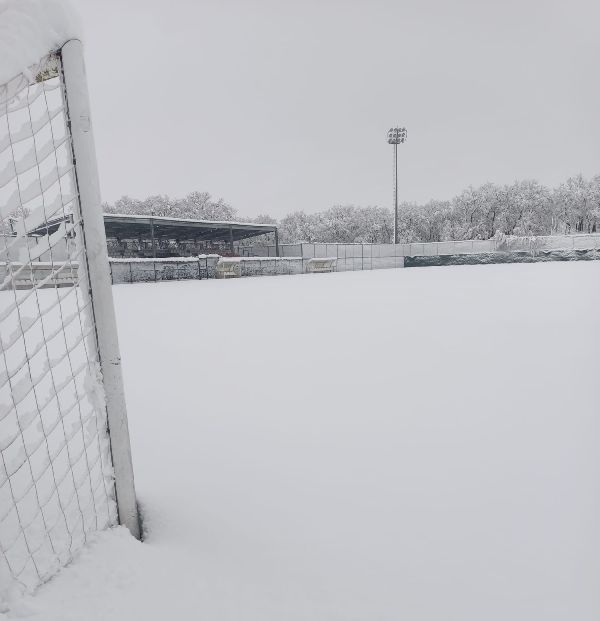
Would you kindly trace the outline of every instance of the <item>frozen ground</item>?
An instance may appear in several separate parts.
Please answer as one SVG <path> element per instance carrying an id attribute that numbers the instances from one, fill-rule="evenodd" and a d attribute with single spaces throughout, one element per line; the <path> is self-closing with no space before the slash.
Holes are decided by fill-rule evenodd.
<path id="1" fill-rule="evenodd" d="M 237 280 L 125 285 L 115 287 L 138 490 L 146 515 L 147 543 L 138 544 L 121 529 L 101 535 L 96 543 L 21 609 L 36 620 L 87 621 L 97 620 L 318 621 L 507 621 L 596 621 L 600 616 L 600 471 L 599 345 L 600 263 L 550 264 L 436 268 Z"/>

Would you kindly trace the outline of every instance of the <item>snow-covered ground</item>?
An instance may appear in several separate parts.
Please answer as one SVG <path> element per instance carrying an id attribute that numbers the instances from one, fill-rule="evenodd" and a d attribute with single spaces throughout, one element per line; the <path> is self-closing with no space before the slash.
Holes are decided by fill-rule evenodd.
<path id="1" fill-rule="evenodd" d="M 215 281 L 127 285 L 114 287 L 125 373 L 138 494 L 143 504 L 148 541 L 138 544 L 122 528 L 105 534 L 21 608 L 36 620 L 87 621 L 97 620 L 318 621 L 496 621 L 596 621 L 600 616 L 600 416 L 598 378 L 600 374 L 600 263 L 579 263 L 437 268 Z"/>

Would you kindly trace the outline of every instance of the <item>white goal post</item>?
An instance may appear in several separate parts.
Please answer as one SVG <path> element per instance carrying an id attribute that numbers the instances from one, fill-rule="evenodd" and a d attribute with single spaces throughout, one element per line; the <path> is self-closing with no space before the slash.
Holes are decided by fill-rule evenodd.
<path id="1" fill-rule="evenodd" d="M 140 538 L 123 383 L 86 79 L 81 41 L 73 39 L 0 87 L 0 610 L 8 594 L 8 583 L 30 592 L 72 559 L 94 532 L 121 523 Z"/>
<path id="2" fill-rule="evenodd" d="M 133 480 L 133 470 L 119 349 L 103 216 L 89 101 L 82 45 L 79 40 L 70 40 L 60 50 L 61 55 L 68 115 L 71 133 L 75 177 L 79 199 L 78 203 L 82 224 L 83 241 L 86 247 L 85 262 L 96 329 L 98 351 L 105 392 L 113 467 L 115 471 L 115 482 L 119 521 L 126 526 L 136 538 L 140 538 L 139 522 Z"/>

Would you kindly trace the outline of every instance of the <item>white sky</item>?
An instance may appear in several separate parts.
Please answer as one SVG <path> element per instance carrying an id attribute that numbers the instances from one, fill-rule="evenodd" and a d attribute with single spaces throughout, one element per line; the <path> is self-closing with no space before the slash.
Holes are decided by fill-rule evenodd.
<path id="1" fill-rule="evenodd" d="M 408 127 L 408 142 L 400 147 L 400 200 L 418 201 L 451 197 L 464 187 L 489 181 L 504 183 L 519 178 L 536 178 L 551 186 L 580 171 L 587 176 L 600 173 L 600 36 L 600 2 L 596 0 L 495 0 L 405 0 L 296 0 L 74 0 L 82 15 L 103 197 L 110 202 L 124 194 L 139 198 L 162 192 L 177 197 L 196 189 L 224 198 L 247 217 L 266 212 L 278 217 L 297 209 L 316 211 L 338 204 L 391 205 L 392 196 L 392 149 L 385 141 L 386 130 L 395 123 Z"/>

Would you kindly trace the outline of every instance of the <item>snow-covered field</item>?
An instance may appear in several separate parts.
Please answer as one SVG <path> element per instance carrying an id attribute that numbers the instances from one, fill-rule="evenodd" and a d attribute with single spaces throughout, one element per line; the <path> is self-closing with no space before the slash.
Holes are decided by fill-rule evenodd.
<path id="1" fill-rule="evenodd" d="M 596 621 L 600 616 L 600 397 L 599 263 L 579 263 L 437 268 L 214 281 L 127 285 L 114 287 L 125 373 L 138 495 L 143 503 L 148 541 L 138 544 L 122 528 L 105 534 L 21 608 L 35 619 L 70 621 L 110 620 L 305 621 L 507 621 Z"/>

